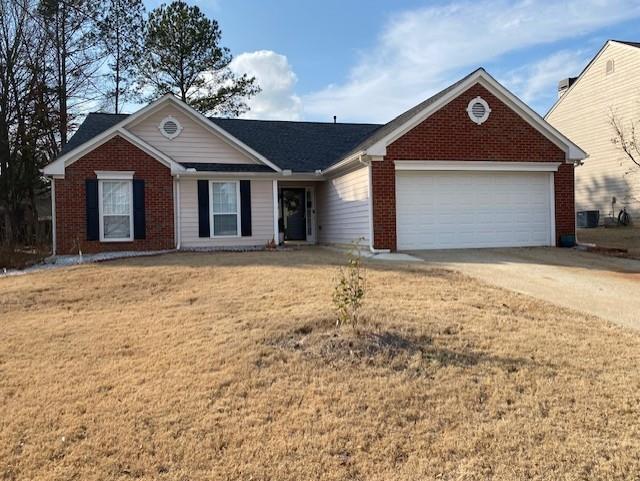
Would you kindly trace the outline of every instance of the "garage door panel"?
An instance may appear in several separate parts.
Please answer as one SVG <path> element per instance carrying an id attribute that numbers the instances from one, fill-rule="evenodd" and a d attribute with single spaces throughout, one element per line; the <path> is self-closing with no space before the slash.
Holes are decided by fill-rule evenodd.
<path id="1" fill-rule="evenodd" d="M 464 172 L 398 172 L 396 179 L 398 249 L 413 249 L 549 245 L 551 238 L 550 173 L 480 172 Z"/>

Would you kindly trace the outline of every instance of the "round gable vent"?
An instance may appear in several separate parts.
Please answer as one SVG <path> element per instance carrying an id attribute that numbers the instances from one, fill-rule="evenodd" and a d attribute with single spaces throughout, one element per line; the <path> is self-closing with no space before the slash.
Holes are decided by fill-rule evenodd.
<path id="1" fill-rule="evenodd" d="M 467 112 L 471 120 L 475 123 L 479 125 L 487 120 L 491 111 L 490 107 L 486 101 L 480 97 L 476 97 L 470 101 L 467 108 Z"/>
<path id="2" fill-rule="evenodd" d="M 182 127 L 178 120 L 171 116 L 168 116 L 162 120 L 159 126 L 162 135 L 171 140 L 179 135 L 182 131 Z"/>

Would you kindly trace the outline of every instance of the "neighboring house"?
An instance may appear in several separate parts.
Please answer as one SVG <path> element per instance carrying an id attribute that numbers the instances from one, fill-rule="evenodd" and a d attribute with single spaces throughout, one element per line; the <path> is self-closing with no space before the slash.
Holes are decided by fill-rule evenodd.
<path id="1" fill-rule="evenodd" d="M 360 237 L 373 250 L 552 245 L 574 237 L 574 164 L 586 154 L 480 68 L 385 125 L 271 121 L 206 118 L 169 94 L 131 115 L 90 114 L 57 160 L 45 168 L 44 173 L 53 178 L 55 249 L 58 254 L 118 250 L 184 249 L 264 246 L 283 231 L 286 240 L 313 243 L 347 244 Z"/>
<path id="2" fill-rule="evenodd" d="M 625 206 L 635 220 L 640 220 L 640 169 L 612 141 L 615 135 L 611 122 L 612 114 L 629 126 L 630 121 L 640 121 L 640 43 L 608 40 L 577 78 L 566 79 L 559 83 L 559 98 L 545 117 L 548 122 L 587 151 L 590 157 L 584 164 L 576 168 L 576 210 L 600 210 L 601 220 L 612 213 L 612 197 L 618 201 L 613 209 L 614 215 Z"/>

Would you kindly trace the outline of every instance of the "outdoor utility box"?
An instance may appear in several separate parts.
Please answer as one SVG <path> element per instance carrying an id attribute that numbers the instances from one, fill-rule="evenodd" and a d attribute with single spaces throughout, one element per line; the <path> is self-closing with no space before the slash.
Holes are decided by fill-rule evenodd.
<path id="1" fill-rule="evenodd" d="M 590 210 L 586 211 L 577 211 L 577 226 L 580 228 L 594 228 L 598 227 L 599 223 L 599 210 Z"/>

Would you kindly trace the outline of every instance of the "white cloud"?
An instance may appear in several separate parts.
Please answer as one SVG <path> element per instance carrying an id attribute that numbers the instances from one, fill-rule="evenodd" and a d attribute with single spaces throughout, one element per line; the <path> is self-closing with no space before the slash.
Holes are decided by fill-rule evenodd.
<path id="1" fill-rule="evenodd" d="M 235 57 L 230 66 L 235 73 L 240 75 L 245 73 L 251 76 L 255 76 L 256 80 L 262 91 L 247 102 L 251 110 L 242 116 L 245 118 L 250 118 L 290 120 L 298 120 L 302 112 L 302 103 L 300 99 L 295 93 L 297 78 L 286 56 L 267 50 L 243 53 Z"/>
<path id="2" fill-rule="evenodd" d="M 447 85 L 474 68 L 510 52 L 581 35 L 603 27 L 640 16 L 640 3 L 636 0 L 572 0 L 564 2 L 521 0 L 514 3 L 506 0 L 486 0 L 482 1 L 460 1 L 441 6 L 432 6 L 405 12 L 395 16 L 388 22 L 374 48 L 361 54 L 359 61 L 351 70 L 346 81 L 303 96 L 305 112 L 312 118 L 328 118 L 335 113 L 341 120 L 386 121 Z"/>
<path id="3" fill-rule="evenodd" d="M 543 59 L 508 72 L 499 80 L 506 85 L 524 101 L 542 113 L 557 99 L 557 83 L 561 79 L 577 75 L 589 61 L 590 55 L 582 50 L 575 51 L 561 50 Z"/>

